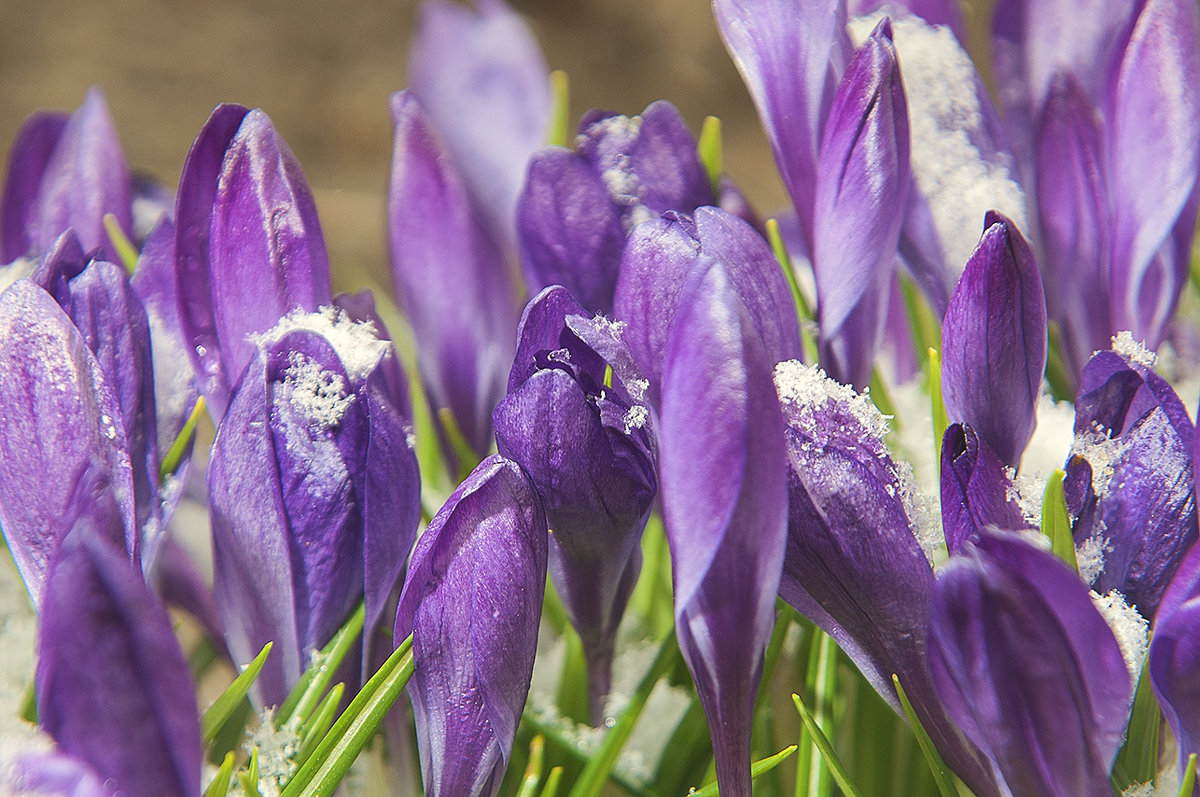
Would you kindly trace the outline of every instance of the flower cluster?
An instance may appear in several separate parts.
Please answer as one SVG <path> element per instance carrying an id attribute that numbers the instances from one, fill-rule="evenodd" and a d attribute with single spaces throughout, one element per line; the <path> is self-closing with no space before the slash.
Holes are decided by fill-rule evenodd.
<path id="1" fill-rule="evenodd" d="M 394 292 L 336 294 L 316 206 L 299 163 L 263 110 L 220 104 L 193 141 L 175 192 L 132 175 L 99 89 L 74 112 L 32 114 L 12 145 L 0 211 L 0 525 L 28 603 L 0 606 L 0 647 L 11 617 L 34 616 L 37 661 L 13 654 L 24 695 L 0 724 L 0 793 L 79 795 L 326 795 L 341 787 L 456 797 L 553 796 L 564 778 L 589 797 L 609 786 L 636 795 L 846 792 L 1005 795 L 1193 794 L 1200 745 L 1200 548 L 1192 360 L 1197 325 L 1185 308 L 1200 193 L 1200 7 L 1192 0 L 998 0 L 990 23 L 992 96 L 970 60 L 959 4 L 934 0 L 712 0 L 716 24 L 753 97 L 791 204 L 765 223 L 719 165 L 719 126 L 707 122 L 698 142 L 675 106 L 660 100 L 634 116 L 593 109 L 568 136 L 566 77 L 549 73 L 529 29 L 501 0 L 426 0 L 412 51 L 411 87 L 391 96 L 394 142 L 386 209 Z M 789 689 L 800 716 L 780 710 Z"/>

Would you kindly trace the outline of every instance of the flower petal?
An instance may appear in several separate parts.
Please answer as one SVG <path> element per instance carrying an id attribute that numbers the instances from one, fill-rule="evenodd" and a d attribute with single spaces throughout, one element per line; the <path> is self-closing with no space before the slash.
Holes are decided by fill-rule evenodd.
<path id="1" fill-rule="evenodd" d="M 37 216 L 37 197 L 45 171 L 69 118 L 66 113 L 39 111 L 32 114 L 24 120 L 11 147 L 3 193 L 0 199 L 0 261 L 8 263 L 31 254 L 34 250 Z"/>

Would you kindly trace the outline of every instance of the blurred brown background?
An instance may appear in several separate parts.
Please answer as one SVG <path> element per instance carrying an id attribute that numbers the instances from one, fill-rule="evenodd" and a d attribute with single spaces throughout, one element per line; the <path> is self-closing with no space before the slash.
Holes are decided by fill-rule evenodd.
<path id="1" fill-rule="evenodd" d="M 227 100 L 264 108 L 297 156 L 314 190 L 337 279 L 345 287 L 359 282 L 362 267 L 377 280 L 386 280 L 384 206 L 391 145 L 389 93 L 404 87 L 407 47 L 417 16 L 418 0 L 360 0 L 354 3 L 272 0 L 194 2 L 137 0 L 0 0 L 0 147 L 5 152 L 24 116 L 38 107 L 74 109 L 92 83 L 105 89 L 130 166 L 175 186 L 188 148 L 214 104 Z M 600 106 L 632 114 L 660 97 L 674 101 L 696 133 L 705 115 L 716 114 L 724 120 L 726 167 L 757 205 L 771 209 L 784 199 L 766 144 L 740 79 L 720 42 L 707 0 L 510 0 L 530 23 L 551 67 L 567 70 L 572 82 L 571 112 L 574 120 L 588 108 Z"/>

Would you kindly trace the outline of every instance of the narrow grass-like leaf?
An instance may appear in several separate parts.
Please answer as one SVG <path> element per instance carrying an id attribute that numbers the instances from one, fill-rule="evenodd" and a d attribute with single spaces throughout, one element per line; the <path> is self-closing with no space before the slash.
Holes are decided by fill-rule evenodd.
<path id="1" fill-rule="evenodd" d="M 173 474 L 178 470 L 189 445 L 195 434 L 195 429 L 200 417 L 206 410 L 205 399 L 201 396 L 197 400 L 185 423 L 165 454 L 160 464 L 160 479 L 165 479 Z"/>
<path id="2" fill-rule="evenodd" d="M 109 213 L 102 216 L 102 222 L 109 239 L 127 273 L 132 276 L 136 270 L 138 257 L 138 251 L 120 227 L 120 223 L 114 214 Z"/>
<path id="3" fill-rule="evenodd" d="M 941 335 L 939 319 L 918 287 L 904 274 L 899 275 L 902 295 L 913 341 L 914 351 L 918 353 L 940 345 Z"/>
<path id="4" fill-rule="evenodd" d="M 928 391 L 930 396 L 933 433 L 934 458 L 938 465 L 940 474 L 941 446 L 946 430 L 949 426 L 949 421 L 942 394 L 941 379 L 941 364 L 939 351 L 933 347 L 928 347 Z"/>
<path id="5" fill-rule="evenodd" d="M 543 788 L 540 797 L 556 797 L 559 786 L 563 776 L 564 768 L 560 765 L 552 768 L 548 774 Z"/>
<path id="6" fill-rule="evenodd" d="M 661 642 L 654 662 L 633 693 L 621 714 L 610 728 L 598 748 L 593 752 L 580 776 L 569 793 L 569 797 L 596 797 L 601 791 L 621 750 L 627 741 L 656 683 L 673 665 L 676 658 L 680 655 L 672 632 Z"/>
<path id="7" fill-rule="evenodd" d="M 799 695 L 793 693 L 792 698 L 798 712 L 814 743 L 823 755 L 825 762 L 838 786 L 849 797 L 861 797 L 860 792 L 850 780 L 840 759 L 837 755 L 824 731 L 820 728 L 812 714 L 804 704 Z"/>
<path id="8" fill-rule="evenodd" d="M 581 748 L 577 738 L 564 736 L 562 724 L 555 722 L 549 722 L 527 708 L 522 714 L 521 725 L 522 730 L 529 730 L 544 737 L 547 744 L 552 746 L 559 752 L 569 757 L 580 765 L 585 765 L 590 759 L 590 753 Z M 609 780 L 623 791 L 635 797 L 658 797 L 657 791 L 648 791 L 635 782 L 614 771 L 610 773 Z"/>
<path id="9" fill-rule="evenodd" d="M 565 649 L 555 701 L 557 709 L 566 717 L 577 723 L 588 724 L 590 717 L 587 664 L 580 637 L 573 627 L 568 626 L 561 631 Z"/>
<path id="10" fill-rule="evenodd" d="M 26 689 L 21 711 L 20 718 L 34 725 L 38 724 L 38 710 L 35 683 L 31 680 Z"/>
<path id="11" fill-rule="evenodd" d="M 1042 506 L 1041 530 L 1050 540 L 1052 552 L 1070 566 L 1074 571 L 1078 572 L 1076 553 L 1064 490 L 1065 471 L 1057 468 L 1050 476 L 1045 489 Z"/>
<path id="12" fill-rule="evenodd" d="M 722 155 L 722 138 L 721 123 L 718 117 L 709 115 L 705 118 L 697 142 L 697 149 L 698 155 L 708 177 L 714 196 L 719 198 L 720 192 L 720 183 L 723 172 Z"/>
<path id="13" fill-rule="evenodd" d="M 1050 320 L 1047 327 L 1048 344 L 1045 377 L 1050 389 L 1051 394 L 1057 401 L 1073 401 L 1075 392 L 1073 388 L 1073 378 L 1064 355 L 1065 343 L 1060 326 L 1055 322 Z"/>
<path id="14" fill-rule="evenodd" d="M 797 316 L 805 359 L 809 362 L 818 362 L 818 349 L 815 336 L 815 315 L 809 303 L 801 290 L 794 269 L 794 265 L 783 241 L 777 219 L 771 218 L 766 223 L 767 236 L 773 252 L 788 284 Z"/>
<path id="15" fill-rule="evenodd" d="M 260 779 L 258 760 L 258 749 L 254 748 L 247 766 L 247 770 L 238 774 L 238 779 L 245 797 L 262 797 L 259 787 Z"/>
<path id="16" fill-rule="evenodd" d="M 631 611 L 642 618 L 648 627 L 652 638 L 663 638 L 673 626 L 672 592 L 669 551 L 661 515 L 655 511 L 651 516 L 644 531 L 641 544 L 643 560 L 642 572 L 631 596 L 629 605 Z"/>
<path id="17" fill-rule="evenodd" d="M 337 710 L 344 692 L 344 683 L 338 682 L 330 691 L 305 724 L 301 734 L 301 742 L 296 756 L 294 760 L 294 765 L 297 769 L 305 763 L 325 736 L 335 720 Z"/>
<path id="18" fill-rule="evenodd" d="M 521 785 L 517 793 L 517 797 L 536 797 L 541 780 L 544 764 L 544 755 L 545 737 L 537 734 L 531 742 L 529 747 L 530 753 L 528 761 L 523 777 Z"/>
<path id="19" fill-rule="evenodd" d="M 204 797 L 226 797 L 232 781 L 233 770 L 235 758 L 233 753 L 229 752 L 225 756 L 216 774 L 204 792 Z"/>
<path id="20" fill-rule="evenodd" d="M 869 387 L 868 396 L 882 414 L 889 417 L 892 421 L 891 425 L 894 430 L 900 425 L 901 420 L 896 412 L 894 403 L 887 388 L 887 384 L 877 366 L 872 371 L 872 375 Z"/>
<path id="21" fill-rule="evenodd" d="M 712 759 L 711 739 L 710 732 L 702 706 L 697 695 L 693 694 L 687 709 L 673 731 L 664 748 L 671 753 L 662 757 L 650 787 L 651 791 L 662 796 L 686 793 L 688 785 L 704 782 L 704 775 Z"/>
<path id="22" fill-rule="evenodd" d="M 547 133 L 547 144 L 550 146 L 571 147 L 569 99 L 570 95 L 570 83 L 568 74 L 562 70 L 555 70 L 550 73 L 551 103 L 550 121 Z"/>
<path id="23" fill-rule="evenodd" d="M 283 789 L 281 797 L 329 797 L 348 771 L 354 760 L 374 736 L 387 712 L 399 697 L 413 672 L 412 639 L 411 634 L 365 684 L 314 752 Z"/>
<path id="24" fill-rule="evenodd" d="M 832 702 L 836 686 L 835 679 L 837 649 L 829 635 L 814 627 L 806 671 L 806 687 L 814 702 L 813 719 L 823 732 L 832 732 Z M 826 797 L 832 793 L 832 783 L 829 767 L 823 764 L 823 752 L 812 734 L 806 726 L 802 729 L 798 746 L 800 752 L 797 762 L 795 792 L 798 797 Z"/>
<path id="25" fill-rule="evenodd" d="M 1119 753 L 1113 768 L 1113 780 L 1121 790 L 1133 784 L 1150 782 L 1155 779 L 1158 771 L 1161 719 L 1161 710 L 1150 683 L 1150 667 L 1143 666 L 1140 675 L 1126 732 L 1126 742 Z"/>
<path id="26" fill-rule="evenodd" d="M 437 410 L 436 416 L 442 430 L 457 460 L 459 478 L 460 482 L 466 479 L 480 460 L 480 456 L 474 450 L 463 434 L 453 414 L 449 408 L 444 407 Z"/>
<path id="27" fill-rule="evenodd" d="M 792 745 L 771 756 L 751 764 L 751 778 L 755 779 L 772 770 L 796 752 L 798 746 Z M 688 797 L 719 797 L 718 785 L 715 781 L 706 786 L 689 792 Z"/>
<path id="28" fill-rule="evenodd" d="M 1197 754 L 1193 753 L 1189 755 L 1188 761 L 1179 791 L 1179 797 L 1192 797 L 1195 788 L 1197 769 Z"/>
<path id="29" fill-rule="evenodd" d="M 892 678 L 900 702 L 916 737 L 918 744 L 933 775 L 940 794 L 944 797 L 958 797 L 958 791 L 952 775 L 935 747 L 916 714 L 897 675 L 893 673 Z"/>
<path id="30" fill-rule="evenodd" d="M 216 699 L 203 714 L 201 718 L 202 742 L 206 747 L 214 740 L 218 732 L 246 696 L 259 674 L 273 646 L 273 642 L 268 642 L 260 652 Z"/>
<path id="31" fill-rule="evenodd" d="M 313 656 L 312 662 L 279 709 L 275 718 L 276 727 L 281 728 L 294 715 L 299 717 L 302 723 L 306 721 L 321 701 L 330 685 L 338 668 L 353 647 L 363 629 L 365 614 L 364 604 L 360 603 L 357 608 L 325 647 Z"/>

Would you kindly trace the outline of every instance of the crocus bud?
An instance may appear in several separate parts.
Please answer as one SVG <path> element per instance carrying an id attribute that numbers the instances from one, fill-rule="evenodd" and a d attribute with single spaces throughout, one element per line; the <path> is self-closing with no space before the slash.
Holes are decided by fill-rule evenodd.
<path id="1" fill-rule="evenodd" d="M 397 642 L 412 634 L 415 670 L 407 688 L 413 706 L 425 793 L 431 797 L 490 797 L 498 793 L 527 696 L 532 672 L 545 584 L 547 561 L 547 525 L 540 501 L 518 464 L 494 455 L 481 462 L 436 514 L 415 548 L 398 607 L 394 637 Z"/>
<path id="2" fill-rule="evenodd" d="M 228 404 L 232 387 L 256 353 L 248 335 L 268 331 L 283 316 L 297 307 L 309 313 L 331 302 L 329 263 L 312 196 L 296 159 L 263 112 L 225 103 L 215 109 L 190 149 L 181 177 L 176 208 L 176 251 L 181 325 L 202 390 L 214 418 L 221 418 Z"/>
<path id="3" fill-rule="evenodd" d="M 47 585 L 39 632 L 39 659 L 36 679 L 39 720 L 63 752 L 81 759 L 126 794 L 200 797 L 201 758 L 200 726 L 194 686 L 170 619 L 149 590 L 140 573 L 123 554 L 85 528 L 77 528 L 67 538 Z"/>
<path id="4" fill-rule="evenodd" d="M 1061 795 L 1110 794 L 1109 773 L 1122 741 L 1131 698 L 1131 678 L 1115 636 L 1075 573 L 1049 552 L 1012 533 L 993 532 L 982 535 L 940 569 L 931 610 L 929 645 L 931 663 L 940 698 L 960 729 L 985 753 L 1003 793 Z"/>
<path id="5" fill-rule="evenodd" d="M 690 218 L 671 212 L 634 230 L 627 245 L 616 290 L 615 316 L 626 325 L 623 335 L 643 376 L 649 381 L 647 397 L 652 407 L 659 407 L 667 338 L 681 305 L 680 298 L 686 279 L 700 260 L 721 263 L 743 308 L 750 314 L 771 364 L 801 356 L 801 339 L 790 290 L 765 240 L 745 221 L 725 211 L 703 206 Z"/>
<path id="6" fill-rule="evenodd" d="M 513 352 L 513 332 L 518 319 L 518 305 L 502 251 L 485 228 L 460 177 L 430 125 L 415 94 L 399 92 L 391 100 L 395 132 L 388 206 L 388 222 L 392 271 L 399 303 L 411 322 L 418 345 L 418 364 L 434 408 L 449 408 L 462 434 L 477 453 L 488 450 L 491 438 L 491 412 L 505 391 L 505 377 Z"/>
<path id="7" fill-rule="evenodd" d="M 648 106 L 641 116 L 627 117 L 594 110 L 582 119 L 575 151 L 551 147 L 534 155 L 516 213 L 526 282 L 534 291 L 555 283 L 565 286 L 589 312 L 610 313 L 626 237 L 637 225 L 670 210 L 691 214 L 698 206 L 714 204 L 715 197 L 696 150 L 696 144 L 677 109 L 663 100 Z"/>
<path id="8" fill-rule="evenodd" d="M 1158 608 L 1147 660 L 1152 685 L 1159 704 L 1177 742 L 1179 771 L 1182 776 L 1189 754 L 1200 754 L 1200 685 L 1196 679 L 1200 669 L 1200 546 L 1194 544 L 1174 577 Z"/>
<path id="9" fill-rule="evenodd" d="M 789 515 L 785 562 L 778 595 L 829 634 L 850 657 L 874 688 L 898 713 L 902 710 L 891 677 L 897 674 L 921 722 L 948 764 L 979 794 L 994 793 L 982 756 L 956 729 L 939 702 L 927 660 L 926 630 L 934 576 L 925 551 L 934 546 L 929 526 L 935 522 L 925 514 L 910 471 L 892 459 L 884 440 L 888 422 L 868 398 L 828 378 L 819 368 L 789 361 L 776 366 L 775 380 L 786 425 L 786 444 L 789 463 L 788 496 Z"/>
<path id="10" fill-rule="evenodd" d="M 665 525 L 672 558 L 677 636 L 682 654 L 692 674 L 709 724 L 721 794 L 743 797 L 751 795 L 750 742 L 752 714 L 766 646 L 774 624 L 774 603 L 783 562 L 787 504 L 782 425 L 771 377 L 772 365 L 754 319 L 740 300 L 735 283 L 720 261 L 699 262 L 682 290 L 665 357 L 660 424 L 660 470 Z"/>
<path id="11" fill-rule="evenodd" d="M 579 633 L 588 663 L 592 721 L 599 724 L 608 688 L 616 631 L 640 569 L 640 540 L 657 487 L 655 442 L 644 397 L 647 382 L 639 376 L 620 333 L 622 326 L 600 317 L 593 318 L 559 285 L 540 292 L 526 308 L 518 334 L 518 346 L 507 397 L 498 404 L 493 417 L 500 454 L 522 465 L 540 496 L 551 528 L 550 571 L 572 622 Z"/>
<path id="12" fill-rule="evenodd" d="M 949 420 L 970 424 L 1006 465 L 1016 467 L 1036 425 L 1036 407 L 1046 363 L 1047 341 L 1045 300 L 1037 265 L 1027 243 L 1010 220 L 993 211 L 986 216 L 983 237 L 971 257 L 950 300 L 942 331 L 942 391 Z"/>
<path id="13" fill-rule="evenodd" d="M 327 642 L 358 602 L 365 599 L 367 639 L 397 585 L 419 521 L 419 482 L 416 461 L 408 441 L 409 427 L 391 395 L 383 362 L 394 355 L 389 343 L 376 337 L 374 325 L 354 322 L 331 306 L 315 314 L 292 313 L 257 341 L 258 353 L 243 375 L 215 441 L 208 476 L 214 543 L 214 589 L 234 661 L 248 662 L 268 640 L 276 645 L 258 682 L 264 704 L 279 704 L 305 668 L 307 654 Z"/>
<path id="14" fill-rule="evenodd" d="M 815 192 L 813 224 L 813 267 L 816 280 L 822 361 L 835 379 L 861 388 L 869 384 L 874 357 L 881 338 L 903 215 L 896 210 L 906 204 L 910 184 L 908 110 L 888 19 L 884 19 L 852 58 L 835 94 L 821 143 Z"/>
<path id="15" fill-rule="evenodd" d="M 1031 527 L 1014 495 L 1014 485 L 1002 462 L 968 424 L 953 424 L 946 430 L 941 449 L 940 487 L 943 531 L 949 552 L 954 553 L 989 525 L 1013 531 Z"/>

